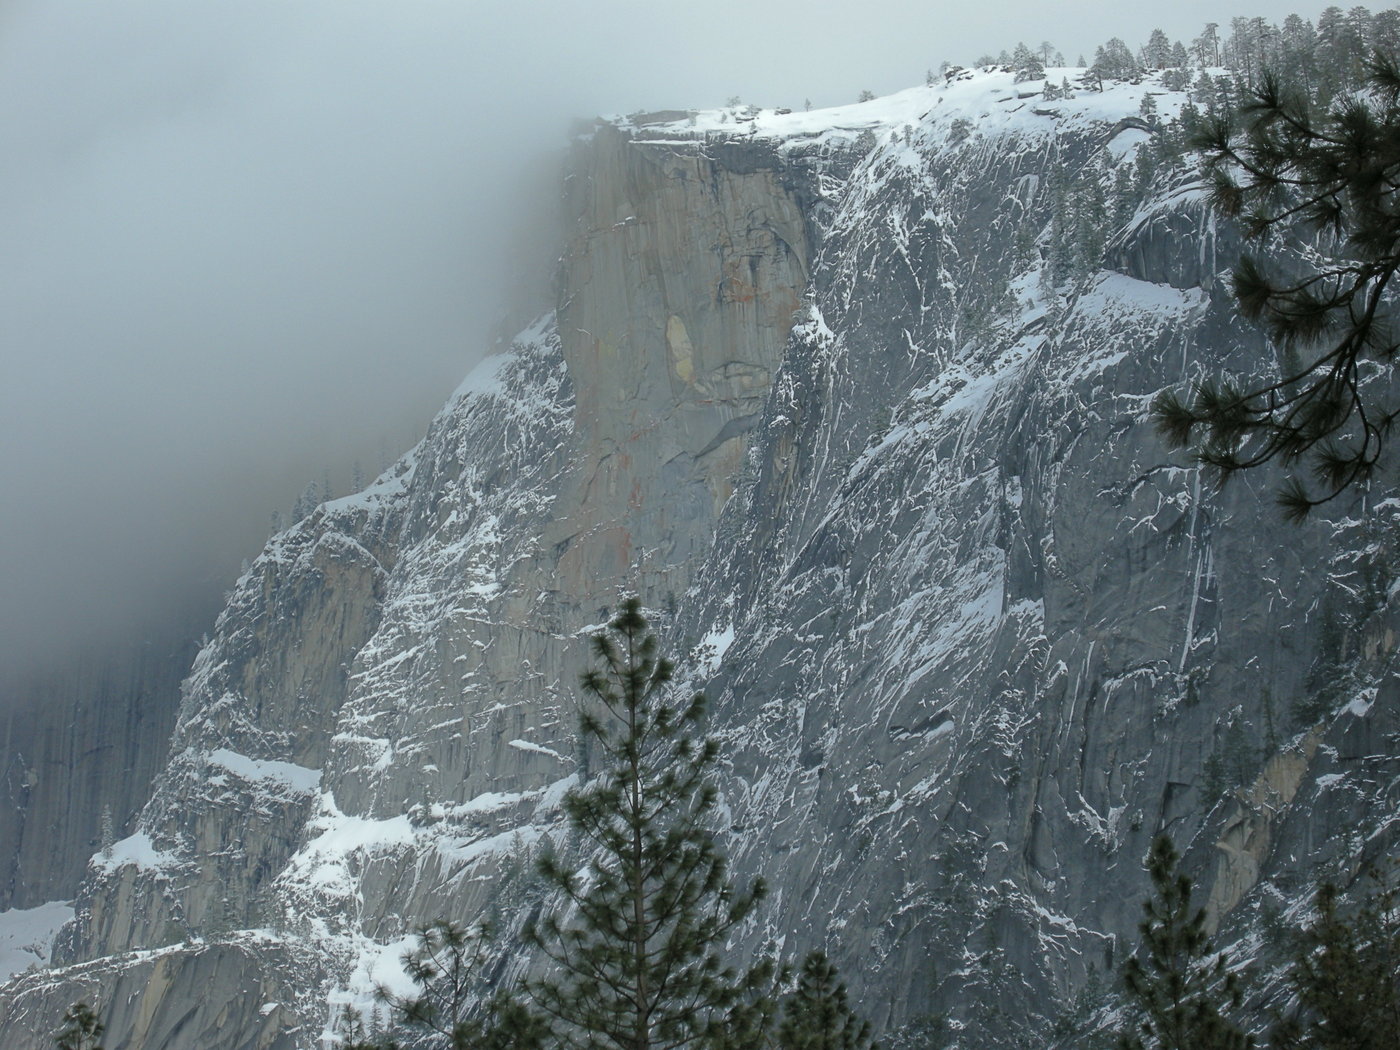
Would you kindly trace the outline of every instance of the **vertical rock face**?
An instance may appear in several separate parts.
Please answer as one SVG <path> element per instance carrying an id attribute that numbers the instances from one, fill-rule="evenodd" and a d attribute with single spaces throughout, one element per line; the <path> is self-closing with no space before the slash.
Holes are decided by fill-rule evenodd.
<path id="1" fill-rule="evenodd" d="M 0 909 L 34 907 L 46 901 L 72 898 L 77 892 L 90 856 L 101 844 L 104 821 L 119 832 L 149 799 L 152 782 L 166 760 L 181 680 L 188 671 L 196 646 L 172 630 L 162 641 L 104 645 L 67 664 L 61 672 L 0 682 L 0 883 Z"/>
<path id="2" fill-rule="evenodd" d="M 468 377 L 418 448 L 364 493 L 328 504 L 276 539 L 243 578 L 186 683 L 169 762 L 134 834 L 96 856 L 51 970 L 21 975 L 0 994 L 0 1030 L 43 1033 L 73 998 L 98 999 L 121 1047 L 313 1048 L 342 1008 L 391 975 L 411 926 L 441 916 L 497 919 L 505 968 L 528 965 L 508 934 L 539 891 L 529 881 L 529 853 L 546 839 L 564 846 L 558 802 L 583 771 L 571 742 L 580 641 L 624 589 L 637 589 L 664 625 L 688 682 L 707 685 L 724 754 L 725 844 L 741 875 L 765 874 L 774 891 L 739 950 L 828 948 L 872 1018 L 889 1031 L 927 1012 L 949 1014 L 958 1046 L 1076 1045 L 1083 1013 L 1134 942 L 1147 842 L 1162 829 L 1184 846 L 1228 942 L 1304 900 L 1312 878 L 1393 851 L 1397 522 L 1400 503 L 1384 491 L 1297 530 L 1279 522 L 1264 474 L 1219 493 L 1163 450 L 1147 414 L 1160 388 L 1222 369 L 1268 375 L 1270 351 L 1236 320 L 1216 271 L 1235 254 L 1186 179 L 1131 202 L 1096 264 L 1057 285 L 1045 274 L 1059 186 L 1132 159 L 1123 126 L 1149 84 L 1032 108 L 1003 75 L 981 76 L 827 114 L 768 116 L 740 135 L 729 125 L 603 126 L 576 150 L 557 309 Z"/>
<path id="3" fill-rule="evenodd" d="M 408 929 L 434 916 L 502 910 L 500 880 L 527 871 L 521 855 L 557 823 L 560 797 L 574 781 L 572 682 L 583 650 L 576 636 L 628 587 L 640 587 L 652 604 L 675 603 L 709 544 L 792 325 L 811 253 L 804 216 L 769 143 L 754 144 L 727 162 L 602 127 L 578 152 L 558 310 L 471 374 L 417 449 L 364 493 L 328 504 L 275 540 L 241 580 L 186 684 L 170 757 L 136 834 L 94 857 L 86 891 L 54 957 L 66 970 L 20 978 L 0 1011 L 0 1027 L 39 1032 L 75 997 L 110 1003 L 117 1036 L 146 1047 L 183 1045 L 173 1032 L 201 1032 L 199 1046 L 312 1047 L 332 1019 L 328 999 L 347 983 L 363 994 L 378 967 L 396 962 Z"/>
<path id="4" fill-rule="evenodd" d="M 635 141 L 617 128 L 603 125 L 579 154 L 566 190 L 574 221 L 562 263 L 558 329 L 563 355 L 575 383 L 579 471 L 563 498 L 572 509 L 558 521 L 548 540 L 564 547 L 559 566 L 568 587 L 580 594 L 607 594 L 609 585 L 639 585 L 652 596 L 683 594 L 725 502 L 787 339 L 810 262 L 806 220 L 781 160 L 770 148 L 754 147 L 727 163 L 686 142 Z"/>

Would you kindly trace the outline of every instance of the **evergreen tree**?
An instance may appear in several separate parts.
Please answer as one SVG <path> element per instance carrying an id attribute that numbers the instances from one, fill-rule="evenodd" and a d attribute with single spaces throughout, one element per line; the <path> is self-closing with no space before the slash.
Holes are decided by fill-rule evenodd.
<path id="1" fill-rule="evenodd" d="M 1368 359 L 1389 368 L 1400 345 L 1400 332 L 1393 326 L 1393 280 L 1400 265 L 1400 209 L 1395 186 L 1400 173 L 1400 68 L 1393 57 L 1377 54 L 1371 68 L 1371 96 L 1347 99 L 1319 117 L 1299 94 L 1285 91 L 1274 77 L 1265 76 L 1246 111 L 1247 125 L 1241 138 L 1221 114 L 1209 121 L 1197 140 L 1214 177 L 1214 201 L 1220 210 L 1241 220 L 1247 237 L 1259 241 L 1273 234 L 1311 233 L 1328 253 L 1327 261 L 1299 277 L 1272 277 L 1248 254 L 1241 259 L 1232 281 L 1241 314 L 1263 325 L 1284 352 L 1284 373 L 1278 380 L 1248 389 L 1227 381 L 1200 382 L 1188 399 L 1168 392 L 1154 406 L 1158 424 L 1171 445 L 1190 445 L 1198 428 L 1204 433 L 1196 455 L 1224 476 L 1277 458 L 1290 467 L 1306 457 L 1316 482 L 1310 489 L 1295 476 L 1278 497 L 1286 515 L 1295 520 L 1372 476 L 1395 412 L 1372 401 L 1362 387 Z"/>
<path id="2" fill-rule="evenodd" d="M 1141 73 L 1139 63 L 1125 43 L 1120 38 L 1114 37 L 1096 50 L 1094 63 L 1091 69 L 1100 80 L 1135 80 Z"/>
<path id="3" fill-rule="evenodd" d="M 782 1022 L 777 1033 L 778 1050 L 878 1050 L 870 1039 L 870 1025 L 850 1009 L 844 984 L 839 981 L 836 969 L 821 951 L 813 951 L 805 958 L 795 990 L 784 1000 Z"/>
<path id="4" fill-rule="evenodd" d="M 294 504 L 290 516 L 293 523 L 300 522 L 311 514 L 320 503 L 316 482 L 309 482 Z"/>
<path id="5" fill-rule="evenodd" d="M 1216 112 L 1216 96 L 1213 79 L 1203 70 L 1194 83 L 1191 90 L 1191 100 L 1198 105 L 1204 107 L 1207 115 L 1213 117 Z"/>
<path id="6" fill-rule="evenodd" d="M 105 859 L 110 859 L 116 839 L 113 816 L 110 804 L 104 804 L 101 814 L 99 836 L 101 856 Z"/>
<path id="7" fill-rule="evenodd" d="M 595 851 L 583 875 L 553 856 L 542 858 L 538 869 L 574 906 L 568 924 L 552 916 L 527 932 L 563 973 L 529 982 L 531 996 L 548 1017 L 558 1046 L 598 1050 L 653 1050 L 688 1047 L 747 1047 L 761 1044 L 774 1008 L 766 993 L 775 976 L 773 964 L 764 960 L 739 973 L 722 959 L 723 938 L 750 914 L 765 892 L 761 880 L 739 892 L 728 881 L 726 861 L 707 825 L 718 795 L 707 777 L 719 751 L 714 739 L 692 739 L 704 715 L 705 697 L 697 693 L 684 703 L 671 703 L 672 664 L 661 658 L 635 596 L 592 642 L 598 667 L 582 675 L 582 689 L 600 708 L 583 713 L 580 732 L 592 755 L 607 766 L 600 776 L 566 796 L 564 806 L 570 825 Z"/>
<path id="8" fill-rule="evenodd" d="M 1375 13 L 1372 25 L 1371 49 L 1391 53 L 1400 52 L 1400 10 L 1389 9 Z"/>
<path id="9" fill-rule="evenodd" d="M 1112 197 L 1112 213 L 1111 222 L 1114 227 L 1121 228 L 1131 219 L 1136 209 L 1139 198 L 1134 182 L 1134 165 L 1121 162 L 1115 170 Z"/>
<path id="10" fill-rule="evenodd" d="M 415 945 L 403 955 L 404 968 L 419 990 L 415 995 L 404 997 L 381 987 L 377 993 L 397 1014 L 400 1023 L 410 1028 L 438 1034 L 438 1044 L 458 1050 L 475 1047 L 483 1035 L 483 1023 L 472 1015 L 472 993 L 476 978 L 476 967 L 487 932 L 483 926 L 466 929 L 449 920 L 438 920 L 417 930 Z"/>
<path id="11" fill-rule="evenodd" d="M 1289 977 L 1297 995 L 1298 1011 L 1271 1032 L 1276 1050 L 1382 1050 L 1394 1046 L 1400 1027 L 1400 904 L 1392 887 L 1382 884 L 1351 920 L 1339 916 L 1337 888 L 1324 882 L 1317 890 L 1317 917 L 1303 933 Z"/>
<path id="12" fill-rule="evenodd" d="M 1062 287 L 1072 278 L 1074 265 L 1074 244 L 1072 234 L 1075 219 L 1065 172 L 1061 167 L 1057 167 L 1051 171 L 1049 193 L 1051 214 L 1050 243 L 1046 264 L 1045 275 L 1051 289 Z"/>
<path id="13" fill-rule="evenodd" d="M 1038 54 L 1022 43 L 1018 43 L 1013 54 L 1013 65 L 1015 69 L 1014 82 L 1019 83 L 1043 79 L 1045 75 L 1044 65 Z"/>
<path id="14" fill-rule="evenodd" d="M 1295 13 L 1284 19 L 1280 36 L 1280 50 L 1279 69 L 1285 70 L 1302 92 L 1309 98 L 1314 97 L 1318 88 L 1317 73 L 1314 51 L 1315 35 L 1312 25 Z"/>
<path id="15" fill-rule="evenodd" d="M 1158 120 L 1158 108 L 1154 95 L 1150 92 L 1144 94 L 1139 106 L 1139 114 L 1147 124 L 1155 127 Z"/>
<path id="16" fill-rule="evenodd" d="M 1191 74 L 1184 68 L 1179 66 L 1164 70 L 1161 77 L 1161 82 L 1166 91 L 1177 92 L 1187 92 L 1191 86 Z"/>
<path id="17" fill-rule="evenodd" d="M 1346 16 L 1340 7 L 1330 6 L 1318 15 L 1314 52 L 1318 69 L 1318 84 L 1316 99 L 1317 105 L 1326 106 L 1350 83 L 1353 70 L 1353 56 L 1357 43 L 1348 30 Z"/>
<path id="18" fill-rule="evenodd" d="M 1086 171 L 1077 189 L 1075 204 L 1075 223 L 1073 237 L 1073 271 L 1076 279 L 1083 279 L 1100 267 L 1108 237 L 1109 210 L 1102 180 L 1106 175 L 1101 160 Z"/>
<path id="19" fill-rule="evenodd" d="M 104 1027 L 97 1015 L 85 1002 L 79 1001 L 70 1006 L 64 1015 L 64 1024 L 55 1034 L 57 1050 L 103 1050 L 100 1040 Z"/>
<path id="20" fill-rule="evenodd" d="M 1167 836 L 1159 835 L 1153 841 L 1147 863 L 1155 895 L 1144 903 L 1145 919 L 1141 926 L 1140 956 L 1129 958 L 1124 971 L 1125 986 L 1142 1015 L 1136 1030 L 1120 1034 L 1120 1048 L 1128 1050 L 1247 1050 L 1254 1041 L 1219 1013 L 1218 998 L 1237 1006 L 1241 995 L 1236 977 L 1227 972 L 1225 955 L 1216 953 L 1205 930 L 1205 909 L 1192 909 L 1192 880 L 1178 869 L 1179 857 Z"/>
<path id="21" fill-rule="evenodd" d="M 348 1008 L 337 1024 L 337 1050 L 399 1050 L 398 1042 L 388 1037 L 381 1037 L 367 1027 L 359 1011 Z"/>
<path id="22" fill-rule="evenodd" d="M 1144 64 L 1151 69 L 1160 69 L 1168 67 L 1171 63 L 1172 48 L 1168 36 L 1159 28 L 1154 28 L 1151 32 L 1148 42 L 1143 49 Z"/>
<path id="23" fill-rule="evenodd" d="M 1201 68 L 1220 66 L 1220 44 L 1217 23 L 1208 23 L 1200 36 L 1195 39 L 1192 45 L 1197 63 Z"/>
<path id="24" fill-rule="evenodd" d="M 422 1050 L 543 1050 L 545 1033 L 542 1022 L 508 993 L 502 992 L 492 997 L 477 970 L 489 931 L 484 923 L 468 929 L 448 920 L 438 920 L 417 930 L 415 944 L 403 956 L 404 967 L 418 990 L 406 997 L 381 986 L 376 993 L 392 1010 L 394 1027 L 407 1029 L 409 1042 L 404 1045 L 391 1035 L 378 1036 L 368 1031 L 358 1013 L 350 1011 L 341 1024 L 345 1050 L 397 1050 L 406 1045 Z"/>

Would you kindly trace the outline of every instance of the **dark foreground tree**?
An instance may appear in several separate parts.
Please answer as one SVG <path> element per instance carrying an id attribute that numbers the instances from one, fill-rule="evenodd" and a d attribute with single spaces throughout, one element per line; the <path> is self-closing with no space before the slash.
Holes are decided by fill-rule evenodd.
<path id="1" fill-rule="evenodd" d="M 1140 927 L 1142 938 L 1139 955 L 1129 958 L 1124 971 L 1125 985 L 1142 1018 L 1134 1030 L 1120 1034 L 1120 1047 L 1127 1050 L 1249 1050 L 1254 1041 L 1223 1016 L 1217 1003 L 1239 1004 L 1240 994 L 1237 978 L 1227 971 L 1225 955 L 1216 953 L 1205 929 L 1205 911 L 1193 908 L 1191 879 L 1178 870 L 1179 856 L 1167 836 L 1159 835 L 1152 844 L 1147 864 L 1155 895 L 1143 903 L 1146 915 Z"/>
<path id="2" fill-rule="evenodd" d="M 56 1047 L 60 1050 L 104 1050 L 99 1041 L 104 1030 L 104 1026 L 93 1009 L 84 1002 L 73 1003 L 65 1013 L 63 1026 L 55 1033 Z"/>
<path id="3" fill-rule="evenodd" d="M 1380 885 L 1355 915 L 1345 919 L 1339 912 L 1337 888 L 1327 883 L 1319 885 L 1316 898 L 1317 916 L 1303 933 L 1290 974 L 1298 1005 L 1296 1013 L 1276 1027 L 1273 1033 L 1273 1046 L 1279 1050 L 1390 1050 L 1400 1039 L 1400 902 L 1389 884 Z"/>
<path id="4" fill-rule="evenodd" d="M 391 1007 L 399 1023 L 416 1031 L 436 1033 L 439 1044 L 452 1050 L 467 1050 L 479 1045 L 484 1033 L 483 1023 L 472 1009 L 478 977 L 476 970 L 487 933 L 484 924 L 467 929 L 449 920 L 438 920 L 417 930 L 414 946 L 403 955 L 404 969 L 417 987 L 414 995 L 402 996 L 381 986 L 378 990 L 379 998 Z"/>
<path id="5" fill-rule="evenodd" d="M 573 906 L 563 920 L 550 916 L 530 929 L 529 936 L 557 966 L 559 974 L 527 983 L 533 999 L 549 1018 L 555 1045 L 600 1050 L 657 1050 L 686 1047 L 753 1047 L 761 1045 L 771 1021 L 774 966 L 766 960 L 739 971 L 723 959 L 724 937 L 748 916 L 765 891 L 760 881 L 740 892 L 728 882 L 726 861 L 708 827 L 717 793 L 706 777 L 719 752 L 715 740 L 696 737 L 706 704 L 699 693 L 676 705 L 671 698 L 672 665 L 660 657 L 637 598 L 628 598 L 606 631 L 592 639 L 597 667 L 581 677 L 584 691 L 598 706 L 581 717 L 581 737 L 605 769 L 596 779 L 565 797 L 565 813 L 592 856 L 584 872 L 552 856 L 541 859 L 540 872 Z"/>
<path id="6" fill-rule="evenodd" d="M 489 932 L 484 923 L 467 929 L 449 920 L 438 920 L 417 930 L 414 945 L 403 956 L 404 969 L 415 985 L 414 994 L 403 995 L 380 985 L 377 997 L 391 1008 L 393 1028 L 406 1032 L 404 1044 L 391 1034 L 380 1036 L 367 1032 L 360 1016 L 351 1014 L 343 1026 L 344 1050 L 399 1050 L 404 1046 L 437 1050 L 540 1050 L 545 1032 L 542 1026 L 518 1000 L 503 992 L 491 997 L 478 971 Z"/>
<path id="7" fill-rule="evenodd" d="M 1200 382 L 1187 398 L 1167 392 L 1153 406 L 1158 426 L 1171 445 L 1195 445 L 1198 458 L 1224 477 L 1275 459 L 1292 469 L 1306 463 L 1313 481 L 1306 485 L 1295 473 L 1278 496 L 1285 515 L 1295 520 L 1373 475 L 1395 414 L 1373 379 L 1388 379 L 1399 343 L 1394 323 L 1395 275 L 1400 265 L 1400 72 L 1394 56 L 1377 53 L 1369 64 L 1366 94 L 1341 98 L 1326 112 L 1315 113 L 1304 94 L 1285 89 L 1276 76 L 1264 75 L 1244 111 L 1240 129 L 1223 116 L 1208 123 L 1197 138 L 1213 180 L 1213 201 L 1220 211 L 1241 220 L 1246 238 L 1260 242 L 1272 235 L 1287 237 L 1321 260 L 1295 274 L 1268 271 L 1246 254 L 1233 274 L 1233 290 L 1242 316 L 1261 324 L 1282 351 L 1279 379 L 1256 386 L 1216 379 Z"/>
<path id="8" fill-rule="evenodd" d="M 877 1050 L 870 1038 L 870 1025 L 850 1009 L 844 984 L 839 981 L 836 969 L 821 951 L 813 951 L 805 959 L 794 991 L 783 1002 L 783 1020 L 776 1035 L 779 1050 Z"/>

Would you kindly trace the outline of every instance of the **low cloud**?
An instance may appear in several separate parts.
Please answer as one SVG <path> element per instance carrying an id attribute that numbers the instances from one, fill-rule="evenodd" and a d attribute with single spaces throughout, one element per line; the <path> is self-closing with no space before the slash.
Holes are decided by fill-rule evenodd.
<path id="1" fill-rule="evenodd" d="M 10 665 L 67 651 L 163 618 L 207 619 L 241 559 L 257 551 L 272 513 L 329 470 L 335 489 L 346 490 L 356 460 L 368 474 L 405 449 L 491 340 L 523 272 L 540 269 L 570 120 L 595 113 L 719 103 L 732 94 L 765 105 L 834 104 L 919 83 L 927 67 L 1049 37 L 1072 58 L 1112 35 L 1144 40 L 1151 25 L 1122 5 L 1005 3 L 984 14 L 937 2 L 816 5 L 788 0 L 677 5 L 626 0 L 595 3 L 447 0 L 123 0 L 12 0 L 0 9 L 0 319 L 0 660 Z M 1189 38 L 1211 14 L 1205 3 L 1177 6 L 1168 33 Z"/>

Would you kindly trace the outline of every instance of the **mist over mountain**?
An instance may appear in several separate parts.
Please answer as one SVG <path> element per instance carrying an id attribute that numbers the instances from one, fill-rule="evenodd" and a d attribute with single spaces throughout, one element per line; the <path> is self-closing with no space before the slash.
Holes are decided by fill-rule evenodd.
<path id="1" fill-rule="evenodd" d="M 412 446 L 446 393 L 536 293 L 542 253 L 552 250 L 557 155 L 570 122 L 593 114 L 719 103 L 734 93 L 762 105 L 830 105 L 916 81 L 927 68 L 1007 47 L 1005 24 L 1034 44 L 1050 38 L 1072 58 L 1111 34 L 1145 38 L 1146 15 L 1089 3 L 1000 5 L 995 20 L 933 3 L 884 2 L 856 9 L 791 2 L 707 4 L 703 9 L 624 3 L 412 3 L 141 0 L 97 7 L 52 0 L 16 0 L 0 12 L 0 301 L 6 320 L 0 406 L 0 568 L 7 583 L 0 605 L 0 663 L 43 663 L 181 607 L 206 610 L 309 482 L 343 493 Z M 1198 2 L 1160 13 L 1174 38 L 1196 33 L 1211 7 Z"/>

